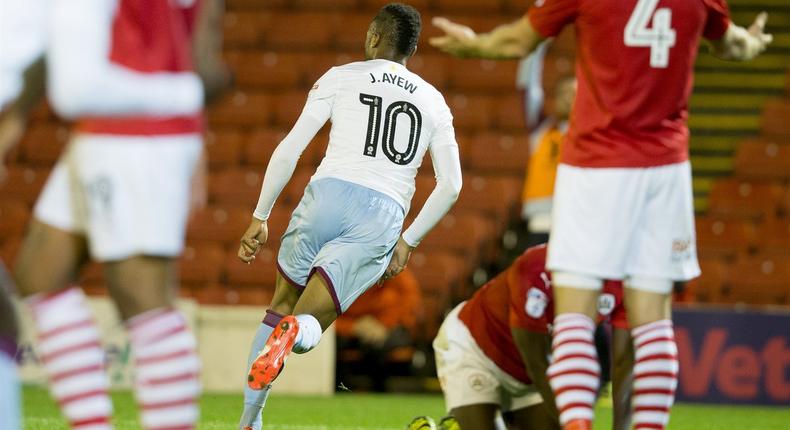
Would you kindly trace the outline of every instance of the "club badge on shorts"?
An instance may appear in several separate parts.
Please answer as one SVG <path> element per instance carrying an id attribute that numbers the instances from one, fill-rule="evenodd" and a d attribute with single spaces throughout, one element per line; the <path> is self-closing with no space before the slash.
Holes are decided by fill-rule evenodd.
<path id="1" fill-rule="evenodd" d="M 598 301 L 598 311 L 600 315 L 605 316 L 609 316 L 615 308 L 616 300 L 614 295 L 609 293 L 604 293 L 599 296 Z"/>
<path id="2" fill-rule="evenodd" d="M 544 314 L 548 304 L 548 298 L 546 294 L 538 288 L 533 287 L 528 290 L 525 308 L 527 315 L 534 319 L 541 318 Z"/>

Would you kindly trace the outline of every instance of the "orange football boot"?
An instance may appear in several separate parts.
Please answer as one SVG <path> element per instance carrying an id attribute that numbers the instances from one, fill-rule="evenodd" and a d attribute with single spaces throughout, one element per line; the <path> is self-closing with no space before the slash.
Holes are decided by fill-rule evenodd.
<path id="1" fill-rule="evenodd" d="M 248 386 L 254 390 L 261 390 L 265 388 L 275 380 L 282 370 L 287 359 L 293 348 L 299 330 L 297 318 L 291 314 L 282 318 L 275 328 L 249 370 L 248 377 Z"/>
<path id="2" fill-rule="evenodd" d="M 592 430 L 592 422 L 588 420 L 581 419 L 577 419 L 569 422 L 563 427 L 563 430 Z"/>

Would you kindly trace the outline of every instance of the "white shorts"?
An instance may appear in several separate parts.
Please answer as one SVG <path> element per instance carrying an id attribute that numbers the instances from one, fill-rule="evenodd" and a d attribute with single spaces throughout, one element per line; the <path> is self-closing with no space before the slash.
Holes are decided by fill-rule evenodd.
<path id="1" fill-rule="evenodd" d="M 553 271 L 606 279 L 643 279 L 685 281 L 700 275 L 696 252 L 693 199 L 690 162 L 649 168 L 582 168 L 561 164 L 558 168 L 555 190 L 552 227 L 548 251 L 547 268 Z"/>
<path id="2" fill-rule="evenodd" d="M 500 369 L 478 346 L 465 324 L 458 318 L 458 314 L 465 303 L 460 304 L 447 315 L 433 343 L 436 359 L 437 373 L 443 390 L 447 412 L 460 407 L 478 404 L 498 404 L 502 412 L 510 412 L 543 403 L 542 397 L 534 386 L 525 384 Z"/>
<path id="3" fill-rule="evenodd" d="M 182 252 L 189 207 L 192 174 L 202 151 L 202 136 L 192 134 L 162 137 L 117 136 L 101 135 L 75 135 L 53 170 L 37 202 L 34 213 L 36 219 L 55 228 L 86 235 L 92 258 L 98 261 L 117 261 L 136 255 L 175 257 Z"/>

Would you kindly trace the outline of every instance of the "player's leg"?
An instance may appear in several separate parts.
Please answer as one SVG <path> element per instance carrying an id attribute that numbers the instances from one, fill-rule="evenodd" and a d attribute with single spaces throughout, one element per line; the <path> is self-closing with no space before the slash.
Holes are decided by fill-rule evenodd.
<path id="1" fill-rule="evenodd" d="M 553 418 L 547 409 L 543 404 L 538 404 L 506 412 L 502 416 L 508 424 L 509 430 L 531 430 L 535 429 L 548 430 L 559 430 L 559 424 L 555 418 Z"/>
<path id="2" fill-rule="evenodd" d="M 285 279 L 283 275 L 278 272 L 276 280 L 276 286 L 272 301 L 254 337 L 248 357 L 247 367 L 248 371 L 263 349 L 266 342 L 283 316 L 291 314 L 301 293 L 301 288 L 295 286 Z M 248 383 L 244 385 L 244 407 L 238 428 L 242 430 L 250 428 L 254 430 L 260 430 L 262 423 L 262 412 L 270 391 L 270 385 L 259 390 L 251 388 Z"/>
<path id="3" fill-rule="evenodd" d="M 597 300 L 603 285 L 601 279 L 621 279 L 624 273 L 626 257 L 628 253 L 627 243 L 640 212 L 628 201 L 638 199 L 642 182 L 632 179 L 630 169 L 585 169 L 562 164 L 558 169 L 554 201 L 554 218 L 548 251 L 547 268 L 552 271 L 555 308 L 554 334 L 552 342 L 552 362 L 548 372 L 562 424 L 568 428 L 590 429 L 599 382 L 600 368 L 594 343 L 595 319 L 597 315 Z"/>
<path id="4" fill-rule="evenodd" d="M 53 171 L 36 205 L 34 218 L 24 239 L 15 267 L 17 287 L 31 309 L 38 336 L 37 345 L 41 360 L 50 380 L 50 390 L 72 428 L 109 429 L 112 406 L 108 393 L 109 380 L 104 371 L 104 352 L 101 346 L 99 333 L 82 290 L 71 285 L 76 279 L 79 268 L 88 260 L 86 240 L 81 231 L 82 202 L 74 171 L 70 165 L 73 147 L 69 147 Z"/>
<path id="5" fill-rule="evenodd" d="M 15 310 L 9 292 L 11 281 L 1 260 L 0 263 L 0 428 L 16 429 L 21 428 L 20 415 L 20 390 L 17 372 L 16 363 L 18 328 Z"/>
<path id="6" fill-rule="evenodd" d="M 675 280 L 687 280 L 697 276 L 699 272 L 696 256 L 692 191 L 690 163 L 687 162 L 648 169 L 649 198 L 646 203 L 639 235 L 626 269 L 625 293 L 624 300 L 634 345 L 633 399 L 634 413 L 633 419 L 635 427 L 662 429 L 667 425 L 677 383 L 678 364 L 677 349 L 671 317 L 671 296 Z"/>
<path id="7" fill-rule="evenodd" d="M 455 408 L 450 411 L 450 415 L 456 418 L 459 424 L 461 429 L 496 430 L 495 420 L 497 411 L 499 410 L 499 405 L 495 404 L 473 404 Z"/>
<path id="8" fill-rule="evenodd" d="M 128 332 L 135 369 L 134 387 L 143 429 L 178 428 L 195 428 L 198 419 L 199 373 L 200 367 L 195 338 L 183 314 L 175 308 L 178 286 L 177 258 L 183 250 L 193 171 L 203 150 L 199 135 L 179 135 L 169 137 L 126 137 L 82 136 L 76 158 L 89 209 L 86 225 L 92 256 L 104 264 L 108 286 Z"/>
<path id="9" fill-rule="evenodd" d="M 631 427 L 631 398 L 633 378 L 633 344 L 631 339 L 630 332 L 626 329 L 614 328 L 612 337 L 613 365 L 612 373 L 613 391 L 613 426 L 614 430 L 629 430 Z"/>

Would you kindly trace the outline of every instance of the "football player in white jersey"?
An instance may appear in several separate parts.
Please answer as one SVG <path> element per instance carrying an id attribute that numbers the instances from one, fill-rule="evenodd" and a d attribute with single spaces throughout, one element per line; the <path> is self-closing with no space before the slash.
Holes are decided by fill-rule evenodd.
<path id="1" fill-rule="evenodd" d="M 311 179 L 283 237 L 278 257 L 278 274 L 272 302 L 254 340 L 249 360 L 250 371 L 240 429 L 260 429 L 260 414 L 270 387 L 290 352 L 305 353 L 317 345 L 322 333 L 356 298 L 381 279 L 396 275 L 405 267 L 412 250 L 453 205 L 461 188 L 461 170 L 450 110 L 442 96 L 434 87 L 406 68 L 406 62 L 414 54 L 421 29 L 420 12 L 404 4 L 388 4 L 381 9 L 369 27 L 365 43 L 366 60 L 332 68 L 319 79 L 309 94 L 303 111 L 293 128 L 273 153 L 264 178 L 261 195 L 250 225 L 242 237 L 238 257 L 250 264 L 268 236 L 267 220 L 276 199 L 290 178 L 301 153 L 328 119 L 332 124 L 326 156 Z M 437 180 L 436 187 L 414 221 L 401 236 L 403 222 L 415 189 L 415 177 L 427 150 L 431 153 Z"/>

